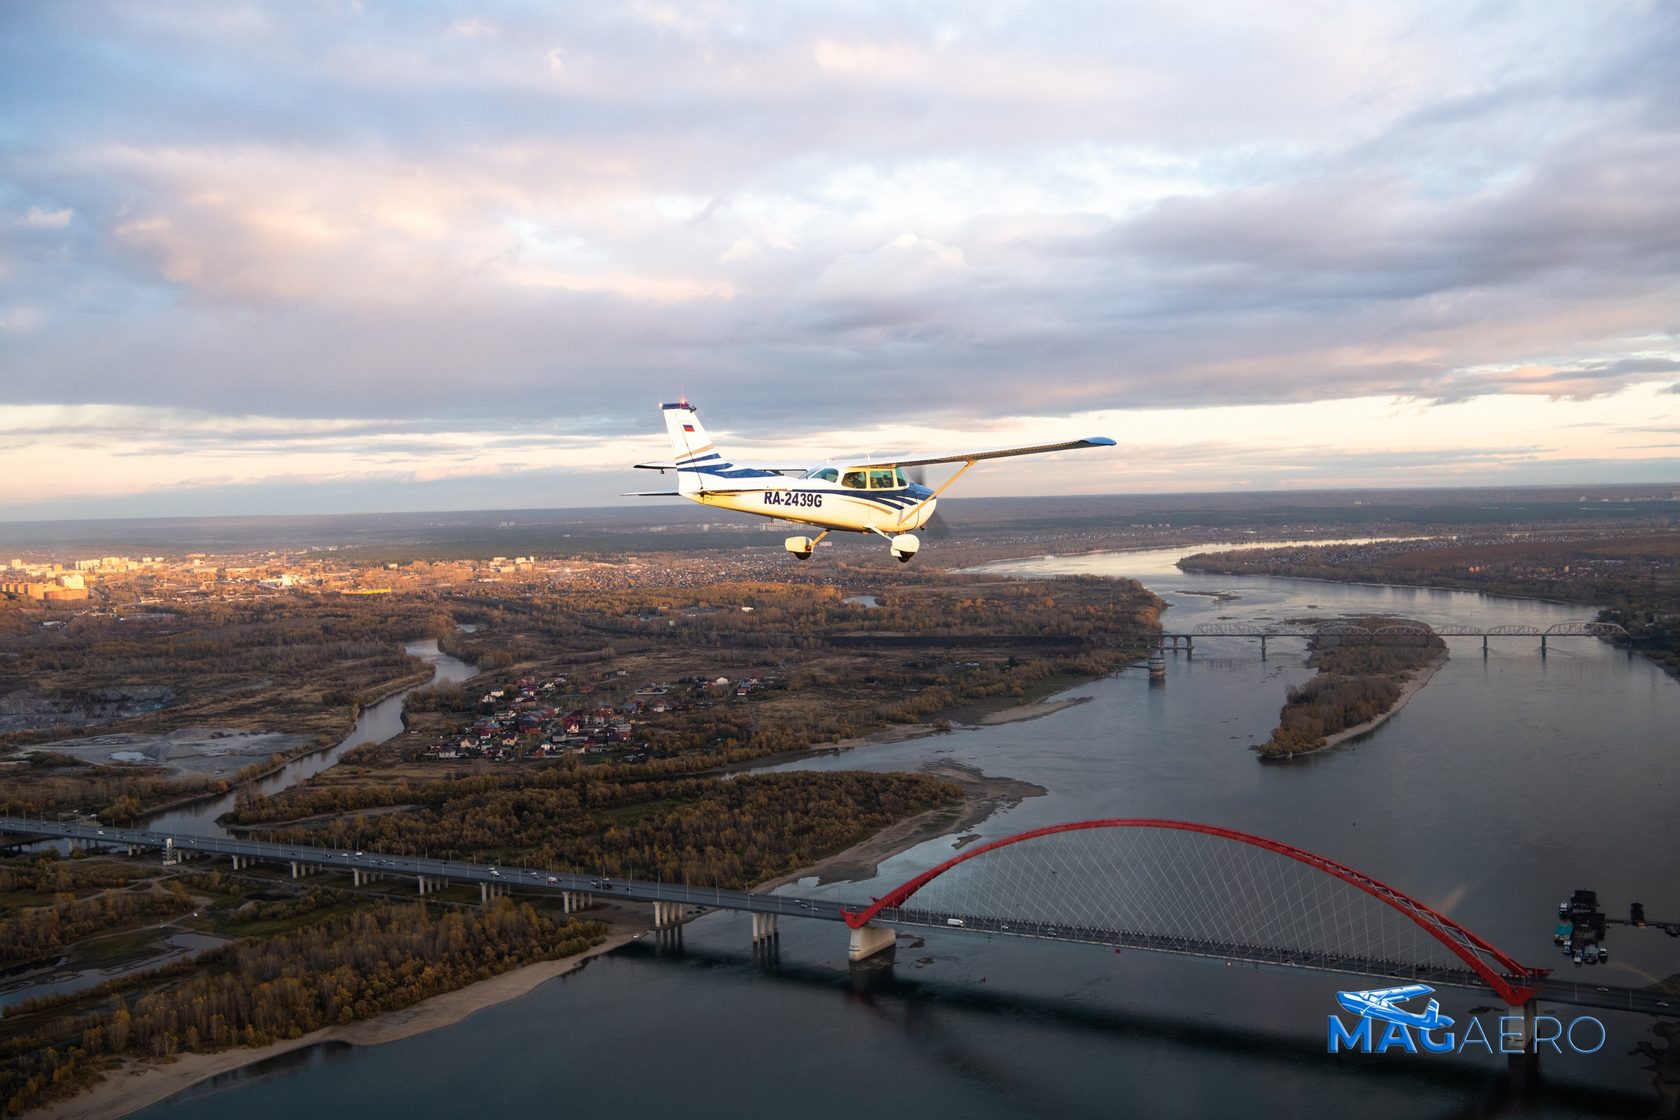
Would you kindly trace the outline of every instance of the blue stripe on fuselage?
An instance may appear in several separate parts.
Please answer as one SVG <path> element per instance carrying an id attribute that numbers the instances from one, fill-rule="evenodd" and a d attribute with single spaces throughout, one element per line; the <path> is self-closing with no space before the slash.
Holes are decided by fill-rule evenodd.
<path id="1" fill-rule="evenodd" d="M 811 493 L 847 497 L 871 502 L 895 510 L 902 510 L 931 498 L 934 492 L 931 488 L 917 484 L 910 484 L 901 490 L 821 489 L 784 488 L 787 493 Z M 710 477 L 734 479 L 769 477 L 782 477 L 778 472 L 747 468 L 735 468 L 732 463 L 726 462 L 701 466 L 681 465 L 676 468 L 679 473 L 685 472 L 705 475 Z"/>
<path id="2" fill-rule="evenodd" d="M 737 468 L 731 463 L 723 462 L 698 466 L 688 464 L 680 465 L 676 468 L 679 473 L 693 473 L 716 477 L 736 479 L 745 478 L 774 478 L 781 477 L 778 472 L 751 468 Z"/>

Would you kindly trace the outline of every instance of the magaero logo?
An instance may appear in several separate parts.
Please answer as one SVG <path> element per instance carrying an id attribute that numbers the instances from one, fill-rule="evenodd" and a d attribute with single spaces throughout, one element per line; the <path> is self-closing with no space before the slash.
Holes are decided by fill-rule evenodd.
<path id="1" fill-rule="evenodd" d="M 1327 1052 L 1355 1051 L 1365 1054 L 1384 1054 L 1392 1049 L 1412 1053 L 1459 1053 L 1479 1050 L 1491 1054 L 1537 1053 L 1547 1045 L 1555 1052 L 1596 1053 L 1606 1042 L 1604 1024 L 1590 1016 L 1580 1016 L 1567 1023 L 1549 1014 L 1534 1016 L 1532 1037 L 1524 1039 L 1524 1018 L 1520 1015 L 1499 1017 L 1497 1039 L 1490 1039 L 1480 1021 L 1471 1017 L 1460 1032 L 1451 1031 L 1455 1020 L 1440 1013 L 1438 1001 L 1430 998 L 1422 1010 L 1407 1009 L 1398 1005 L 1433 992 L 1432 987 L 1420 983 L 1385 989 L 1337 992 L 1336 999 L 1342 1008 L 1358 1017 L 1351 1029 L 1340 1015 L 1333 1013 L 1328 1016 Z"/>

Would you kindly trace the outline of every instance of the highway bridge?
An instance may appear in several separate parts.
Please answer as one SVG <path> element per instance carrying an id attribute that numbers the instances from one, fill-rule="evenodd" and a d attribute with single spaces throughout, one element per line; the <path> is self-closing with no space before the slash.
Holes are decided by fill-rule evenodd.
<path id="1" fill-rule="evenodd" d="M 1673 1017 L 1680 1001 L 1658 991 L 1597 984 L 1591 971 L 1575 969 L 1571 978 L 1553 977 L 1550 969 L 1524 966 L 1455 921 L 1372 877 L 1304 849 L 1218 826 L 1140 817 L 1084 821 L 1038 829 L 972 847 L 875 899 L 852 901 L 609 878 L 541 868 L 466 863 L 412 856 L 113 827 L 93 822 L 0 817 L 0 831 L 11 845 L 48 840 L 126 852 L 161 851 L 166 861 L 227 857 L 237 869 L 259 861 L 287 868 L 294 879 L 327 872 L 350 876 L 356 886 L 397 878 L 412 880 L 422 896 L 459 883 L 476 883 L 484 903 L 512 892 L 557 894 L 567 912 L 582 910 L 598 897 L 649 903 L 658 929 L 673 929 L 700 907 L 750 913 L 754 945 L 775 940 L 783 916 L 845 924 L 851 960 L 861 960 L 893 948 L 898 931 L 936 930 L 958 936 L 1010 937 L 1201 957 L 1272 968 L 1345 974 L 1386 986 L 1416 982 L 1481 991 L 1532 1018 L 1537 1001 Z"/>

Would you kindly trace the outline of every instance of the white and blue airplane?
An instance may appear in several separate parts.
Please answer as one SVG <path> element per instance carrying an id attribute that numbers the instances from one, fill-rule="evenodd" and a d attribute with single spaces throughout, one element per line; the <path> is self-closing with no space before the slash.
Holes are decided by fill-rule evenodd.
<path id="1" fill-rule="evenodd" d="M 703 505 L 780 519 L 822 529 L 816 537 L 796 536 L 785 539 L 786 551 L 805 560 L 829 533 L 837 530 L 876 534 L 888 540 L 893 557 L 904 563 L 913 558 L 921 544 L 914 531 L 925 526 L 934 513 L 938 496 L 980 460 L 1115 445 L 1114 439 L 1097 437 L 1023 447 L 940 454 L 827 460 L 821 463 L 747 464 L 728 460 L 709 440 L 692 405 L 685 400 L 661 405 L 674 456 L 671 461 L 635 464 L 636 468 L 676 472 L 676 491 L 635 491 L 625 496 L 680 496 Z M 907 479 L 905 468 L 963 463 L 953 476 L 935 489 Z"/>
<path id="2" fill-rule="evenodd" d="M 1431 986 L 1421 983 L 1385 989 L 1338 992 L 1336 998 L 1343 1008 L 1353 1013 L 1382 1021 L 1430 1031 L 1452 1027 L 1454 1019 L 1440 1014 L 1438 1001 L 1431 998 L 1423 1011 L 1410 1011 L 1394 1006 L 1398 1003 L 1434 992 Z"/>

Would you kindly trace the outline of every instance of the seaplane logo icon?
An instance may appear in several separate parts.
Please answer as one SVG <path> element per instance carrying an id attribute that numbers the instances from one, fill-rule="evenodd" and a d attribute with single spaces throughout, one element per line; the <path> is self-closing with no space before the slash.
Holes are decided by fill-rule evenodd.
<path id="1" fill-rule="evenodd" d="M 1343 1009 L 1365 1018 L 1429 1032 L 1452 1027 L 1454 1019 L 1440 1014 L 1438 1000 L 1430 999 L 1422 1011 L 1408 1010 L 1395 1005 L 1411 999 L 1433 993 L 1433 987 L 1420 983 L 1385 989 L 1338 992 L 1336 998 Z"/>

